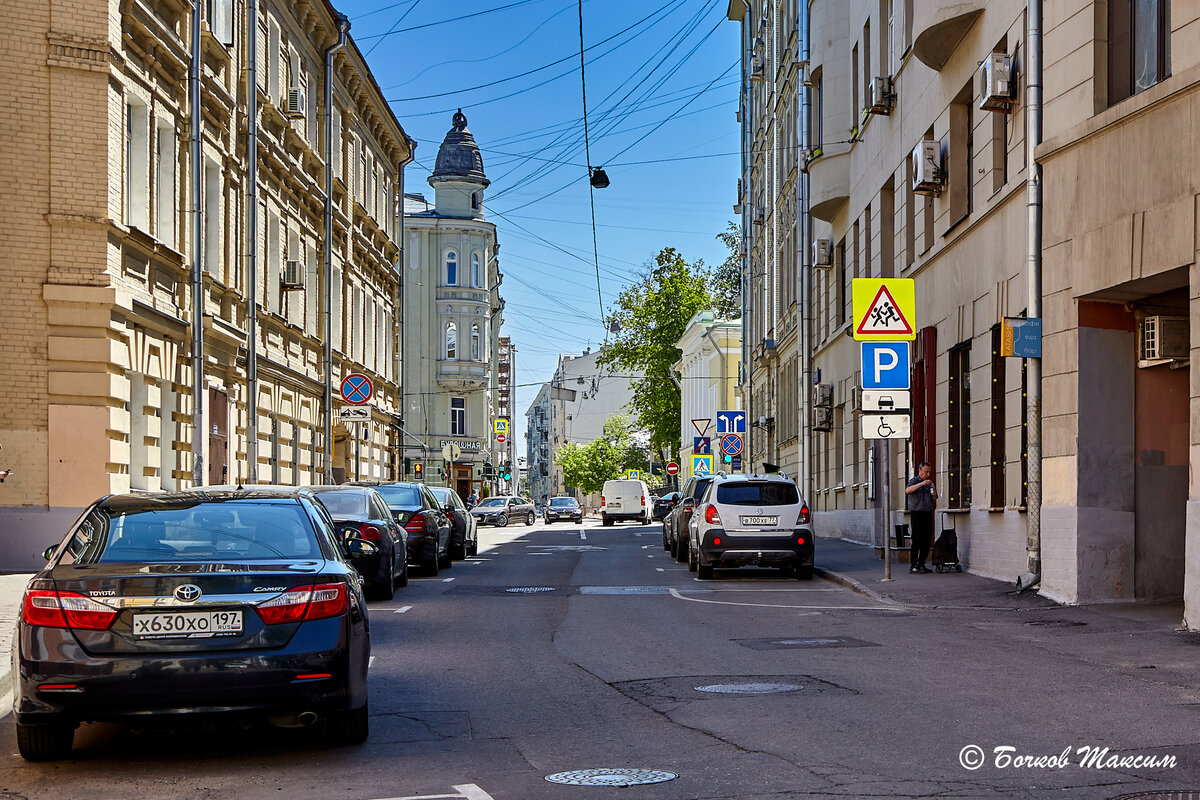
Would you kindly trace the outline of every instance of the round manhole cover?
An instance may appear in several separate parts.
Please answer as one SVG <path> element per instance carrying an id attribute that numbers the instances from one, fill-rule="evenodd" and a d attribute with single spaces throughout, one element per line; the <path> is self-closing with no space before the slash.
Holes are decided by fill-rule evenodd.
<path id="1" fill-rule="evenodd" d="M 545 777 L 547 781 L 566 785 L 624 787 L 667 782 L 678 777 L 675 773 L 658 770 L 644 769 L 615 768 L 611 769 L 587 769 L 556 773 Z"/>
<path id="2" fill-rule="evenodd" d="M 812 638 L 810 639 L 791 639 L 779 640 L 775 643 L 781 645 L 804 647 L 823 647 L 834 646 L 842 644 L 842 640 L 829 638 Z"/>
<path id="3" fill-rule="evenodd" d="M 1193 790 L 1181 791 L 1177 790 L 1175 791 L 1154 791 L 1122 795 L 1110 799 L 1112 800 L 1200 800 L 1200 791 Z"/>
<path id="4" fill-rule="evenodd" d="M 512 587 L 504 590 L 509 593 L 524 594 L 530 594 L 550 592 L 555 591 L 554 587 Z"/>
<path id="5" fill-rule="evenodd" d="M 740 683 L 738 684 L 714 684 L 695 687 L 696 691 L 709 693 L 739 695 L 760 695 L 793 692 L 804 688 L 799 685 L 775 683 Z"/>

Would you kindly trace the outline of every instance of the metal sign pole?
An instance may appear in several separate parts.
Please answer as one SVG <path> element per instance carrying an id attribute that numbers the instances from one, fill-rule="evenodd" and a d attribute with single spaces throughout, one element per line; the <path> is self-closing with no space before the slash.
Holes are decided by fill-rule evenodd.
<path id="1" fill-rule="evenodd" d="M 361 452 L 361 427 L 362 423 L 355 421 L 355 463 L 354 472 L 356 481 L 361 479 L 360 474 Z"/>
<path id="2" fill-rule="evenodd" d="M 892 581 L 891 568 L 890 526 L 891 486 L 891 439 L 884 439 L 882 444 L 883 456 L 880 498 L 882 507 L 884 555 L 884 581 Z"/>

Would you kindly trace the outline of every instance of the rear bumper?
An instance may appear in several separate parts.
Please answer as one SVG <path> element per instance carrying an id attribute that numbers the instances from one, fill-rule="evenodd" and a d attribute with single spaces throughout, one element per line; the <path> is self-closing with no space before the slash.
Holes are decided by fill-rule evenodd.
<path id="1" fill-rule="evenodd" d="M 645 518 L 646 512 L 644 509 L 633 512 L 613 512 L 605 510 L 601 512 L 602 518 L 615 521 L 624 520 L 641 520 Z"/>
<path id="2" fill-rule="evenodd" d="M 701 563 L 717 567 L 760 566 L 811 566 L 814 562 L 814 544 L 811 530 L 798 528 L 791 533 L 778 533 L 754 535 L 729 534 L 719 529 L 710 530 L 705 533 L 699 549 Z M 720 538 L 720 544 L 714 544 Z M 803 538 L 803 545 L 798 541 Z"/>

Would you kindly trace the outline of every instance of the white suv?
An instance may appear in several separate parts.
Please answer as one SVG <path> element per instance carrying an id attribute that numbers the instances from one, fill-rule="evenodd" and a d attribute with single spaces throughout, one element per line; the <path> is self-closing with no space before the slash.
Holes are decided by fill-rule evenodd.
<path id="1" fill-rule="evenodd" d="M 733 567 L 750 565 L 782 567 L 801 579 L 811 579 L 813 575 L 814 547 L 810 510 L 794 481 L 781 474 L 715 476 L 697 505 L 688 525 L 689 544 L 688 565 L 702 580 L 711 578 L 715 567 Z"/>

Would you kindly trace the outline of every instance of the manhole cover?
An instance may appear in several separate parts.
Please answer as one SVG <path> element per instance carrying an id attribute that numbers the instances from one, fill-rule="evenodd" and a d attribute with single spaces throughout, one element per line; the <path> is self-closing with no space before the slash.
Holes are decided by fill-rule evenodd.
<path id="1" fill-rule="evenodd" d="M 554 587 L 511 587 L 504 590 L 509 593 L 520 594 L 532 594 L 550 592 L 556 591 Z"/>
<path id="2" fill-rule="evenodd" d="M 566 785 L 624 787 L 636 785 L 663 783 L 678 778 L 676 774 L 660 770 L 617 768 L 612 769 L 587 769 L 556 773 L 545 777 L 547 781 Z"/>
<path id="3" fill-rule="evenodd" d="M 695 687 L 697 691 L 718 694 L 747 695 L 760 695 L 792 692 L 802 689 L 800 685 L 776 683 L 743 683 L 741 684 L 713 684 Z"/>
<path id="4" fill-rule="evenodd" d="M 1200 800 L 1200 791 L 1190 790 L 1188 791 L 1154 791 L 1122 795 L 1110 799 L 1112 800 Z"/>
<path id="5" fill-rule="evenodd" d="M 1088 623 L 1081 621 L 1077 621 L 1058 619 L 1050 619 L 1046 620 L 1037 620 L 1027 621 L 1025 624 L 1029 626 L 1053 628 L 1065 628 L 1085 626 Z"/>

